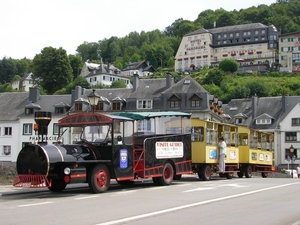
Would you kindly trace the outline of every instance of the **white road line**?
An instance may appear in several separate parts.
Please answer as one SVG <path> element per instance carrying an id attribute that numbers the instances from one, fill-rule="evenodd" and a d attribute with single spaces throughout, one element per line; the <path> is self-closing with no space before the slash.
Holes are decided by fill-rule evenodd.
<path id="1" fill-rule="evenodd" d="M 19 205 L 16 207 L 26 207 L 35 206 L 49 204 L 54 203 L 52 202 L 43 202 L 39 203 L 29 204 L 23 205 Z"/>
<path id="2" fill-rule="evenodd" d="M 114 197 L 123 195 L 127 195 L 132 193 L 137 192 L 137 190 L 133 190 L 129 191 L 124 190 L 119 192 L 114 193 L 111 197 Z"/>
<path id="3" fill-rule="evenodd" d="M 100 195 L 89 195 L 91 196 L 87 196 L 75 198 L 75 200 L 80 200 L 87 199 L 100 197 Z"/>
<path id="4" fill-rule="evenodd" d="M 217 189 L 214 187 L 200 187 L 198 188 L 192 189 L 184 191 L 182 192 L 185 193 L 197 191 L 201 191 L 208 190 Z"/>
<path id="5" fill-rule="evenodd" d="M 111 225 L 119 223 L 128 222 L 130 221 L 152 216 L 170 212 L 172 212 L 183 209 L 206 204 L 214 202 L 221 201 L 229 199 L 253 194 L 270 190 L 274 189 L 281 188 L 293 185 L 297 185 L 300 184 L 300 182 L 296 182 L 298 183 L 286 184 L 272 187 L 251 191 L 244 193 L 218 198 L 203 201 L 185 205 L 180 206 L 167 209 L 144 214 L 116 220 L 106 222 L 97 224 L 95 225 Z"/>
<path id="6" fill-rule="evenodd" d="M 164 189 L 168 187 L 169 186 L 163 186 L 159 187 L 156 187 L 148 189 L 146 190 L 149 191 L 153 191 L 161 189 Z"/>

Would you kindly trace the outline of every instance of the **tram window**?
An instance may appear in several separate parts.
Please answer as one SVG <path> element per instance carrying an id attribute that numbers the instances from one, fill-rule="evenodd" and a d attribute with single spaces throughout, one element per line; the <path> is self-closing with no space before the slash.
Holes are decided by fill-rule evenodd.
<path id="1" fill-rule="evenodd" d="M 206 142 L 207 144 L 216 145 L 217 143 L 217 132 L 213 130 L 207 130 L 206 133 Z"/>
<path id="2" fill-rule="evenodd" d="M 248 135 L 244 133 L 243 134 L 239 134 L 239 145 L 242 146 L 247 146 L 248 144 Z"/>
<path id="3" fill-rule="evenodd" d="M 204 127 L 193 127 L 189 130 L 191 130 L 191 134 L 193 135 L 191 135 L 192 141 L 203 142 L 204 140 Z"/>

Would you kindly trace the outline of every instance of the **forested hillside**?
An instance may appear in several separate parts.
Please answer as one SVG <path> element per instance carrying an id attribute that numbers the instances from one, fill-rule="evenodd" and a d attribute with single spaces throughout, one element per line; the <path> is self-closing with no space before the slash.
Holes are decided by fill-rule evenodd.
<path id="1" fill-rule="evenodd" d="M 95 42 L 85 42 L 78 45 L 77 52 L 79 57 L 69 56 L 69 58 L 73 72 L 73 79 L 75 79 L 80 71 L 79 65 L 82 66 L 82 62 L 89 60 L 95 62 L 100 62 L 100 56 L 104 63 L 112 63 L 122 70 L 129 62 L 134 62 L 143 60 L 147 61 L 157 69 L 163 68 L 163 71 L 174 71 L 174 57 L 181 40 L 184 35 L 200 28 L 212 28 L 215 22 L 217 27 L 258 22 L 268 25 L 274 24 L 281 33 L 287 33 L 300 31 L 300 0 L 274 0 L 274 3 L 270 5 L 262 5 L 239 10 L 227 11 L 223 9 L 199 11 L 198 18 L 194 21 L 188 21 L 183 18 L 179 18 L 162 31 L 156 30 L 140 33 L 133 31 L 124 37 L 111 37 L 107 39 L 99 40 L 95 40 Z M 250 86 L 254 89 L 255 85 L 249 85 L 244 89 L 243 78 L 236 76 L 225 76 L 229 78 L 223 80 L 222 84 L 217 84 L 215 79 L 212 83 L 209 79 L 205 79 L 210 70 L 205 70 L 192 75 L 202 84 L 206 86 L 207 90 L 226 102 L 231 98 L 251 95 L 253 91 L 249 91 Z M 8 83 L 19 76 L 23 76 L 26 72 L 33 72 L 34 65 L 34 60 L 30 59 L 19 59 L 3 58 L 0 62 L 0 92 L 5 91 L 11 91 Z M 270 96 L 282 94 L 283 92 L 293 94 L 300 94 L 295 88 L 299 86 L 291 85 L 285 88 L 282 84 L 281 87 L 275 90 L 271 87 L 259 94 L 261 95 Z M 242 87 L 239 91 L 224 87 L 229 86 L 233 83 Z M 263 76 L 267 77 L 284 76 L 285 75 L 264 74 Z M 295 78 L 299 75 L 294 74 L 289 77 L 290 80 Z M 37 53 L 36 58 L 42 53 Z M 221 72 L 213 70 L 217 74 Z M 82 60 L 78 63 L 78 58 Z M 255 79 L 255 75 L 250 75 Z M 288 84 L 285 81 L 283 85 Z M 227 80 L 230 78 L 235 80 Z M 159 77 L 159 74 L 154 75 Z"/>

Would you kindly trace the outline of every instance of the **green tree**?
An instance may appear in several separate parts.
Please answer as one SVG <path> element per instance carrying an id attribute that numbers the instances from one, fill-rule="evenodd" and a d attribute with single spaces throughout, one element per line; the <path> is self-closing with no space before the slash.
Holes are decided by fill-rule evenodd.
<path id="1" fill-rule="evenodd" d="M 83 66 L 84 62 L 82 61 L 81 57 L 73 55 L 69 55 L 68 57 L 69 57 L 70 64 L 72 68 L 73 74 L 74 79 L 76 79 L 79 75 Z"/>
<path id="2" fill-rule="evenodd" d="M 113 81 L 111 85 L 111 88 L 126 88 L 126 84 L 124 80 L 115 80 L 117 81 Z"/>
<path id="3" fill-rule="evenodd" d="M 48 94 L 53 94 L 58 90 L 66 86 L 73 81 L 73 77 L 72 70 L 69 59 L 65 50 L 61 48 L 57 49 L 52 47 L 45 47 L 41 52 L 41 53 L 36 55 L 33 60 L 33 77 L 34 81 L 44 88 Z"/>
<path id="4" fill-rule="evenodd" d="M 223 79 L 226 75 L 223 71 L 218 68 L 214 68 L 210 70 L 209 70 L 207 74 L 203 80 L 203 84 L 214 84 L 218 86 L 220 85 Z"/>
<path id="5" fill-rule="evenodd" d="M 239 66 L 239 65 L 235 60 L 231 59 L 226 59 L 222 60 L 219 64 L 219 68 L 224 71 L 226 72 L 230 72 L 232 73 L 236 72 Z"/>

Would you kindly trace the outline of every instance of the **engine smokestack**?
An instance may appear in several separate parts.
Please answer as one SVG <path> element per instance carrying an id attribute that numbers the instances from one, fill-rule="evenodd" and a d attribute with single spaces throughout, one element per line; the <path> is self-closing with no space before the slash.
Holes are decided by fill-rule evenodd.
<path id="1" fill-rule="evenodd" d="M 37 111 L 39 112 L 35 112 L 35 114 L 34 119 L 37 125 L 37 127 L 35 127 L 35 130 L 38 131 L 38 136 L 39 143 L 47 143 L 48 127 L 48 126 L 51 121 L 51 112 Z"/>

